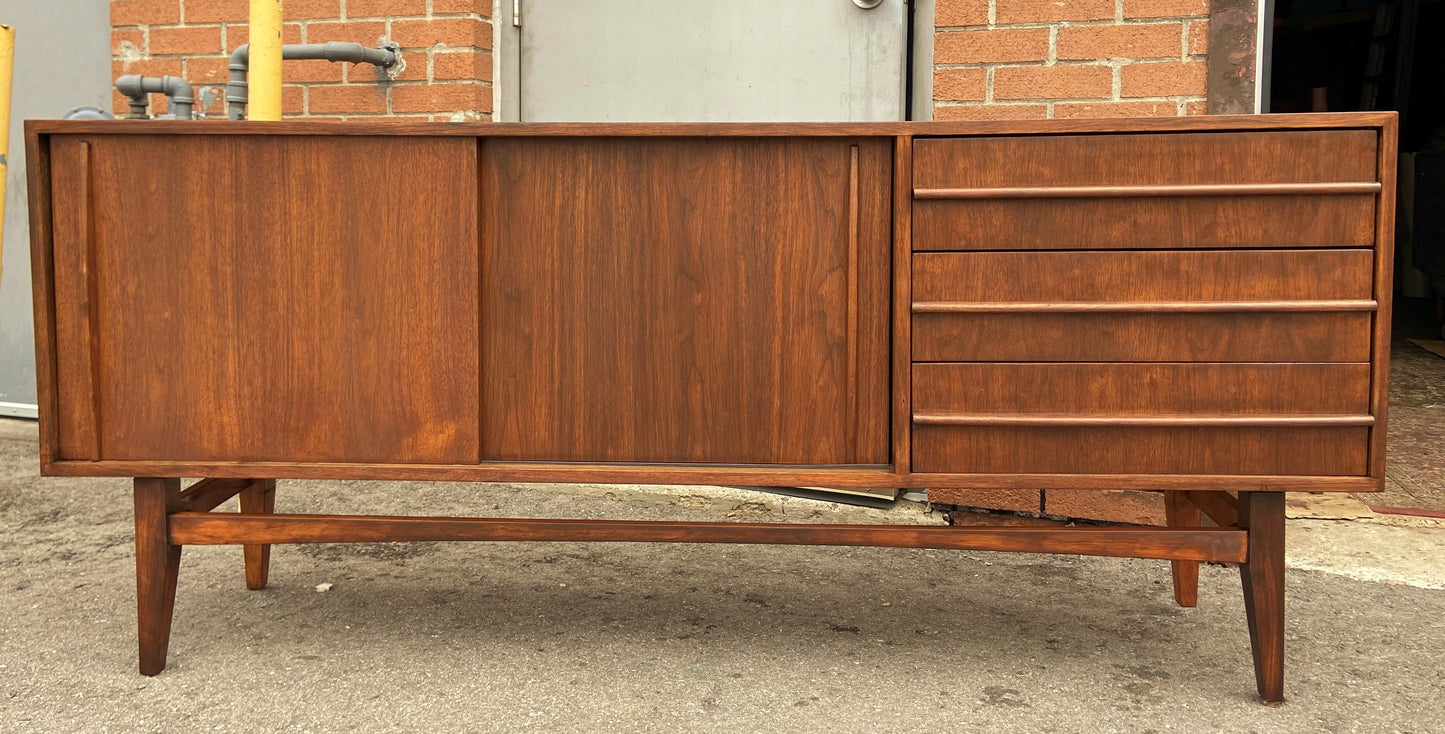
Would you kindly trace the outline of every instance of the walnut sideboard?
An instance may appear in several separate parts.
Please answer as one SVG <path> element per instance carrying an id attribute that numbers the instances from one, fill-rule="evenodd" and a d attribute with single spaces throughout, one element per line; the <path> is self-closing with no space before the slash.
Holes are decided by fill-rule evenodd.
<path id="1" fill-rule="evenodd" d="M 26 123 L 43 473 L 134 477 L 141 673 L 164 668 L 182 545 L 244 544 L 248 586 L 266 584 L 269 544 L 397 540 L 538 540 L 841 544 L 1086 554 L 1172 560 L 1177 602 L 1193 606 L 1201 560 L 1240 564 L 1259 693 L 1266 702 L 1283 699 L 1284 490 L 1373 492 L 1382 484 L 1396 136 L 1393 112 L 1133 120 L 972 123 L 602 125 L 288 122 L 34 121 Z M 1165 490 L 1169 527 L 978 528 L 292 515 L 274 513 L 275 480 L 289 478 Z M 238 495 L 241 513 L 213 511 Z"/>

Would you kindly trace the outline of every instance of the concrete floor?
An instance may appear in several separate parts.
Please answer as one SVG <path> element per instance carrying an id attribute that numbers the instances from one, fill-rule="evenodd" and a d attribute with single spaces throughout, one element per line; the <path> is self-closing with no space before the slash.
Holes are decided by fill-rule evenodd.
<path id="1" fill-rule="evenodd" d="M 245 591 L 238 548 L 189 548 L 183 559 L 169 670 L 153 679 L 135 673 L 132 529 L 127 480 L 40 479 L 35 470 L 34 423 L 0 421 L 0 723 L 0 731 L 657 731 L 1445 731 L 1445 524 L 1291 521 L 1291 566 L 1288 578 L 1287 705 L 1273 709 L 1256 703 L 1237 572 L 1206 566 L 1197 610 L 1174 607 L 1164 562 L 889 549 L 617 544 L 392 544 L 277 547 L 270 589 Z M 917 504 L 887 513 L 731 490 L 331 482 L 282 482 L 278 505 L 284 511 L 858 522 L 941 522 Z"/>

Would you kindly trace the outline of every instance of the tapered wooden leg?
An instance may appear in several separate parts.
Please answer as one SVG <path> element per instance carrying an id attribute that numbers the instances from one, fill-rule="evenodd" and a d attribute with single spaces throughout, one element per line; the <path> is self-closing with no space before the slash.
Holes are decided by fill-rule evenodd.
<path id="1" fill-rule="evenodd" d="M 256 479 L 238 495 L 240 512 L 250 514 L 273 514 L 275 507 L 275 493 L 276 479 Z M 243 546 L 246 582 L 248 589 L 255 590 L 264 589 L 268 580 L 270 556 L 270 545 L 248 545 Z"/>
<path id="2" fill-rule="evenodd" d="M 165 668 L 182 546 L 170 545 L 168 537 L 168 513 L 176 509 L 179 500 L 180 479 L 136 478 L 134 484 L 136 543 L 139 670 L 143 675 L 156 675 Z"/>
<path id="3" fill-rule="evenodd" d="M 1242 492 L 1239 496 L 1239 525 L 1248 530 L 1248 560 L 1240 566 L 1258 690 L 1262 700 L 1267 703 L 1283 702 L 1283 674 L 1285 615 L 1284 603 L 1285 529 L 1284 494 L 1279 492 Z"/>
<path id="4" fill-rule="evenodd" d="M 1176 601 L 1181 607 L 1195 607 L 1197 603 L 1199 570 L 1201 564 L 1197 561 L 1173 560 L 1171 564 L 1174 590 Z M 1202 511 L 1181 492 L 1165 491 L 1164 495 L 1167 526 L 1173 528 L 1195 528 L 1202 526 Z"/>

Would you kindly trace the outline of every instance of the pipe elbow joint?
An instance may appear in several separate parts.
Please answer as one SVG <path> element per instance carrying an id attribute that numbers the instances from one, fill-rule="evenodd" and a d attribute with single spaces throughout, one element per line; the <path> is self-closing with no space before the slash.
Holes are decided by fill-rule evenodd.
<path id="1" fill-rule="evenodd" d="M 231 54 L 228 61 L 228 69 L 233 72 L 239 71 L 244 72 L 248 70 L 249 64 L 249 43 L 238 46 Z"/>
<path id="2" fill-rule="evenodd" d="M 128 74 L 117 78 L 114 85 L 116 89 L 124 96 L 131 100 L 144 100 L 148 93 L 145 89 L 144 77 L 140 75 Z"/>
<path id="3" fill-rule="evenodd" d="M 195 100 L 193 86 L 184 78 L 168 75 L 161 78 L 160 85 L 160 91 L 168 97 L 172 103 L 193 104 Z"/>

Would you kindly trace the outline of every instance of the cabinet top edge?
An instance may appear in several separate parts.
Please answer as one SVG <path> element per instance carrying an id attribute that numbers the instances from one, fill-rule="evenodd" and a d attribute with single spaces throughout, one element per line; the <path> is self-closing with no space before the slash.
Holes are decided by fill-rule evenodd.
<path id="1" fill-rule="evenodd" d="M 1062 120 L 952 121 L 847 123 L 534 123 L 375 121 L 290 120 L 269 122 L 216 120 L 189 121 L 167 120 L 26 120 L 26 136 L 54 134 L 225 135 L 334 135 L 496 137 L 517 136 L 658 136 L 706 137 L 711 136 L 822 136 L 936 137 L 990 135 L 1281 130 L 1302 129 L 1383 128 L 1395 126 L 1398 113 L 1388 112 L 1356 112 Z"/>

